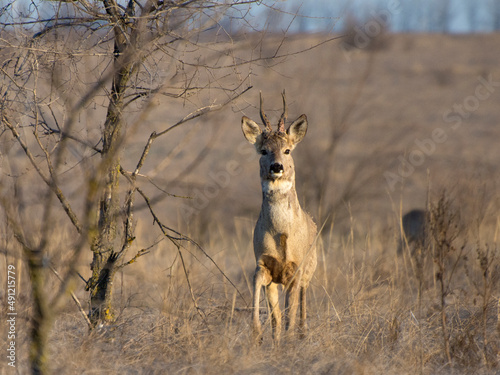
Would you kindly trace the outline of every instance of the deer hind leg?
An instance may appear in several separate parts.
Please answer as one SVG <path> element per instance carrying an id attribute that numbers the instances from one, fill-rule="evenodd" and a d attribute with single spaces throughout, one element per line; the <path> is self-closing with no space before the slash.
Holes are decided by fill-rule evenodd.
<path id="1" fill-rule="evenodd" d="M 297 283 L 293 282 L 288 288 L 286 295 L 286 304 L 285 302 L 286 308 L 286 329 L 289 335 L 293 335 L 293 332 L 295 328 L 296 321 L 296 317 L 298 306 L 299 289 Z"/>
<path id="2" fill-rule="evenodd" d="M 296 323 L 296 317 L 299 303 L 300 281 L 302 276 L 301 272 L 297 270 L 296 265 L 293 264 L 292 266 L 295 270 L 294 278 L 287 283 L 286 286 L 287 291 L 286 294 L 286 301 L 285 305 L 286 311 L 286 330 L 289 331 L 288 333 L 293 336 Z"/>
<path id="3" fill-rule="evenodd" d="M 271 319 L 273 334 L 273 338 L 276 343 L 278 343 L 280 339 L 281 329 L 281 314 L 279 302 L 278 284 L 274 283 L 270 283 L 270 284 L 266 286 L 266 295 L 268 300 L 269 306 L 271 313 Z"/>
<path id="4" fill-rule="evenodd" d="M 306 310 L 306 287 L 302 286 L 300 288 L 300 314 L 299 331 L 300 337 L 303 338 L 305 337 L 306 329 L 306 319 L 307 315 Z"/>
<path id="5" fill-rule="evenodd" d="M 282 273 L 282 281 L 286 291 L 285 307 L 286 319 L 286 330 L 292 332 L 295 327 L 296 317 L 298 306 L 299 288 L 301 276 L 302 274 L 295 263 L 289 262 L 284 266 Z"/>
<path id="6" fill-rule="evenodd" d="M 259 316 L 260 302 L 260 294 L 263 286 L 266 286 L 270 284 L 272 280 L 271 274 L 267 268 L 261 265 L 258 265 L 254 276 L 254 281 L 253 314 L 252 316 L 253 320 L 253 336 L 256 341 L 262 341 L 262 330 Z"/>

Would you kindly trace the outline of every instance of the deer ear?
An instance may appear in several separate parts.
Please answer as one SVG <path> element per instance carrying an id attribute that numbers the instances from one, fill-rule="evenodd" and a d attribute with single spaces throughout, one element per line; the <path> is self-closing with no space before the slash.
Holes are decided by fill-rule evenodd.
<path id="1" fill-rule="evenodd" d="M 307 120 L 307 118 L 305 114 L 303 114 L 289 126 L 287 130 L 287 134 L 288 134 L 291 142 L 295 145 L 301 141 L 304 137 L 306 134 L 308 125 Z"/>
<path id="2" fill-rule="evenodd" d="M 251 144 L 255 144 L 257 141 L 258 136 L 263 132 L 257 123 L 245 116 L 243 116 L 242 119 L 242 130 L 245 137 Z"/>

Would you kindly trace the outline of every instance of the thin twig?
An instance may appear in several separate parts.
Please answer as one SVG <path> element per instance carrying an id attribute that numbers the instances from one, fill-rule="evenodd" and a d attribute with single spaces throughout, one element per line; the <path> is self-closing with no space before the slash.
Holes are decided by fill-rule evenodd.
<path id="1" fill-rule="evenodd" d="M 79 311 L 89 327 L 90 328 L 92 328 L 92 324 L 89 319 L 80 302 L 72 290 L 69 290 L 70 294 L 73 300 L 77 306 L 79 310 Z M 50 266 L 49 266 L 51 270 L 62 283 L 64 281 L 63 280 L 60 275 L 51 264 Z"/>
<path id="2" fill-rule="evenodd" d="M 232 97 L 222 104 L 218 105 L 211 105 L 200 108 L 185 117 L 161 132 L 157 133 L 155 138 L 159 137 L 167 133 L 180 125 L 192 120 L 205 114 L 209 112 L 213 112 L 219 110 L 238 98 L 251 89 L 254 86 L 249 86 L 244 90 L 240 93 L 233 97 Z"/>
<path id="3" fill-rule="evenodd" d="M 249 306 L 246 300 L 242 294 L 233 282 L 229 278 L 224 272 L 217 264 L 199 244 L 190 238 L 162 224 L 153 210 L 150 203 L 148 198 L 141 189 L 137 188 L 137 190 L 141 195 L 145 201 L 149 209 L 155 223 L 159 225 L 160 229 L 165 236 L 176 246 L 183 246 L 177 241 L 186 241 L 192 244 L 202 252 L 214 265 L 221 274 L 233 287 L 238 293 L 246 305 Z M 168 234 L 165 229 L 169 230 L 180 237 L 174 237 Z"/>
<path id="4" fill-rule="evenodd" d="M 182 253 L 180 250 L 180 246 L 177 246 L 178 253 L 181 260 L 182 265 L 186 279 L 188 286 L 188 287 L 193 304 L 197 312 L 198 313 L 205 324 L 208 330 L 210 331 L 210 329 L 205 317 L 201 309 L 198 305 L 191 285 L 186 267 Z"/>
<path id="5" fill-rule="evenodd" d="M 28 158 L 38 174 L 44 182 L 52 191 L 57 197 L 62 205 L 64 210 L 68 216 L 78 232 L 78 233 L 82 233 L 82 227 L 76 215 L 72 209 L 68 201 L 63 193 L 54 180 L 53 175 L 52 175 L 55 171 L 51 170 L 51 178 L 45 175 L 37 164 L 34 157 L 26 144 L 22 139 L 17 131 L 14 127 L 9 121 L 7 117 L 4 114 L 3 119 L 4 124 L 9 128 Z M 50 163 L 50 160 L 47 161 Z"/>
<path id="6" fill-rule="evenodd" d="M 164 239 L 162 238 L 161 240 L 157 241 L 150 246 L 146 248 L 144 248 L 138 251 L 135 256 L 128 261 L 118 266 L 117 265 L 117 270 L 119 270 L 124 267 L 135 262 L 138 258 L 149 253 L 151 249 Z"/>

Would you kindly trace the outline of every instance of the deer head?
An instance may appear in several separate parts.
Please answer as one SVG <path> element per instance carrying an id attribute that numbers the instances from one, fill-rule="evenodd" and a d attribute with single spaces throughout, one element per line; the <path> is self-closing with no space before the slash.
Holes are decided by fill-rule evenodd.
<path id="1" fill-rule="evenodd" d="M 306 115 L 302 115 L 296 120 L 285 130 L 285 123 L 287 116 L 287 108 L 284 90 L 282 94 L 283 102 L 283 112 L 278 122 L 277 130 L 273 130 L 263 110 L 263 105 L 262 95 L 260 95 L 260 115 L 265 127 L 264 130 L 255 122 L 245 116 L 242 117 L 242 128 L 244 136 L 249 142 L 255 146 L 257 152 L 261 155 L 260 162 L 260 174 L 262 182 L 269 181 L 288 181 L 294 183 L 295 172 L 294 171 L 294 165 L 291 153 L 297 144 L 303 139 L 306 134 L 308 125 Z"/>

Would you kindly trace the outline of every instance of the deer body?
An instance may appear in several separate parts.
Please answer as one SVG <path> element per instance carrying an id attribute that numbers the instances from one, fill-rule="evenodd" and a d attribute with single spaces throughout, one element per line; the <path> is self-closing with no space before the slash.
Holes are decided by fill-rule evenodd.
<path id="1" fill-rule="evenodd" d="M 260 175 L 263 195 L 261 211 L 255 228 L 253 242 L 257 266 L 254 277 L 253 322 L 254 335 L 260 339 L 262 334 L 259 316 L 260 294 L 263 285 L 266 289 L 266 294 L 272 314 L 273 338 L 279 342 L 281 327 L 281 314 L 279 306 L 278 285 L 283 285 L 286 291 L 286 328 L 292 332 L 295 327 L 297 309 L 300 303 L 300 327 L 302 334 L 305 328 L 306 310 L 306 291 L 316 267 L 317 259 L 315 246 L 316 226 L 310 216 L 302 210 L 295 189 L 295 171 L 291 152 L 306 134 L 307 122 L 305 115 L 300 116 L 285 132 L 286 103 L 283 92 L 284 111 L 276 132 L 272 130 L 262 110 L 262 98 L 261 102 L 261 116 L 267 130 L 262 131 L 258 125 L 247 117 L 242 117 L 242 128 L 246 139 L 256 147 L 257 152 L 261 154 L 260 163 Z"/>
<path id="2" fill-rule="evenodd" d="M 400 241 L 399 241 L 397 253 L 401 254 L 406 245 L 408 245 L 413 255 L 418 249 L 421 249 L 425 246 L 427 234 L 427 214 L 425 210 L 419 209 L 414 209 L 406 213 L 402 218 L 402 229 Z"/>

